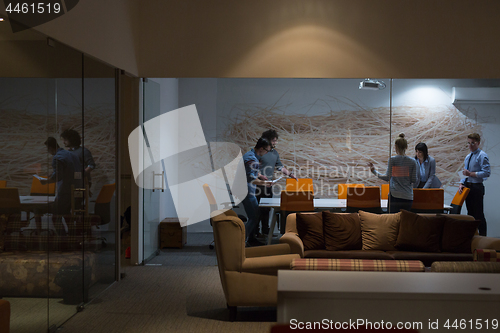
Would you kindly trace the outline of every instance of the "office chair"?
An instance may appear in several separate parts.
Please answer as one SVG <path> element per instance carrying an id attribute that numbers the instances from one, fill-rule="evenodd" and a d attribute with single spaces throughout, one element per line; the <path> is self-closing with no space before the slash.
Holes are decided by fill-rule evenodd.
<path id="1" fill-rule="evenodd" d="M 288 214 L 294 212 L 307 212 L 314 211 L 314 201 L 313 203 L 314 196 L 312 191 L 293 191 L 281 190 L 280 210 L 281 218 L 280 229 L 280 233 L 283 234 L 285 233 L 286 223 L 286 219 Z M 274 223 L 270 227 L 274 231 Z M 273 218 L 273 222 L 275 221 Z"/>
<path id="2" fill-rule="evenodd" d="M 413 201 L 411 211 L 417 213 L 443 213 L 444 207 L 444 189 L 433 189 L 413 188 Z"/>
<path id="3" fill-rule="evenodd" d="M 210 206 L 210 217 L 212 217 L 212 213 L 218 210 L 219 209 L 214 195 L 213 194 L 208 184 L 203 184 L 203 189 L 204 191 Z M 222 203 L 223 209 L 229 209 L 230 207 L 235 208 L 239 207 L 231 203 Z M 248 221 L 246 217 L 241 215 L 236 215 L 244 222 Z M 211 240 L 213 241 L 209 244 L 209 249 L 214 249 L 215 240 Z M 212 227 L 212 219 L 210 219 L 210 224 Z"/>
<path id="4" fill-rule="evenodd" d="M 298 190 L 306 191 L 310 191 L 314 194 L 313 184 L 313 180 L 310 178 L 299 178 L 296 180 L 292 178 L 288 178 L 287 180 L 286 178 L 286 186 L 285 190 L 290 191 L 300 191 Z"/>
<path id="5" fill-rule="evenodd" d="M 347 189 L 351 187 L 363 187 L 366 185 L 362 184 L 338 184 L 338 199 L 347 199 Z"/>
<path id="6" fill-rule="evenodd" d="M 388 200 L 388 196 L 390 188 L 389 184 L 383 184 L 380 186 L 381 190 L 381 199 Z"/>
<path id="7" fill-rule="evenodd" d="M 460 195 L 458 189 L 451 203 L 452 210 L 451 208 L 450 213 L 451 214 L 461 214 L 461 210 L 464 202 L 470 191 L 470 189 L 465 187 Z"/>
<path id="8" fill-rule="evenodd" d="M 7 219 L 11 214 L 21 214 L 21 205 L 20 200 L 19 193 L 17 188 L 9 188 L 5 187 L 0 189 L 0 215 L 6 215 Z"/>
<path id="9" fill-rule="evenodd" d="M 51 183 L 44 185 L 41 184 L 40 180 L 34 177 L 33 178 L 30 193 L 31 196 L 54 196 L 55 194 L 55 189 L 56 183 Z"/>
<path id="10" fill-rule="evenodd" d="M 115 191 L 115 183 L 103 185 L 95 202 L 94 211 L 92 215 L 100 217 L 93 225 L 97 226 L 107 224 L 111 221 L 111 211 L 110 207 L 111 201 Z"/>
<path id="11" fill-rule="evenodd" d="M 364 211 L 378 214 L 382 214 L 380 194 L 380 188 L 377 186 L 369 186 L 365 187 L 348 187 L 346 213 L 356 213 L 360 210 Z"/>

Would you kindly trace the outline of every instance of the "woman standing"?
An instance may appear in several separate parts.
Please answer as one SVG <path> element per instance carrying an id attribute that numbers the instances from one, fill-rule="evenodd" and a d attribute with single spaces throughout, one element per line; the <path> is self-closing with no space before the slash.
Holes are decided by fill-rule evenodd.
<path id="1" fill-rule="evenodd" d="M 380 174 L 371 162 L 367 163 L 373 173 L 379 178 L 390 182 L 388 201 L 389 213 L 398 213 L 401 209 L 410 210 L 413 199 L 413 185 L 417 180 L 417 167 L 414 159 L 405 155 L 406 150 L 408 145 L 404 133 L 401 133 L 395 141 L 395 148 L 397 155 L 390 158 L 388 162 L 388 166 L 385 174 Z"/>
<path id="2" fill-rule="evenodd" d="M 420 188 L 441 188 L 441 182 L 435 174 L 436 167 L 436 163 L 434 158 L 428 155 L 428 146 L 424 143 L 421 142 L 416 145 L 415 150 L 416 153 L 415 160 L 417 164 L 417 180 L 413 187 Z"/>

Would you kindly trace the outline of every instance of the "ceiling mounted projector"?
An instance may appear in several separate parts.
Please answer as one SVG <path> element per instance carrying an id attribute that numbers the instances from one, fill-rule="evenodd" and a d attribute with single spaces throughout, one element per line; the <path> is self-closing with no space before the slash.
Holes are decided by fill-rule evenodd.
<path id="1" fill-rule="evenodd" d="M 381 90 L 386 88 L 386 84 L 382 81 L 369 79 L 364 79 L 366 80 L 361 81 L 359 85 L 359 89 L 368 90 Z"/>

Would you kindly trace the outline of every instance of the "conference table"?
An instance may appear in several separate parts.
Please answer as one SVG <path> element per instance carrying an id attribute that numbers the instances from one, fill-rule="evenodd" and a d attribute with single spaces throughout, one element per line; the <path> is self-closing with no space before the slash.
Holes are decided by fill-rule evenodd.
<path id="1" fill-rule="evenodd" d="M 19 196 L 20 200 L 21 207 L 21 211 L 26 211 L 28 221 L 31 211 L 34 215 L 36 224 L 38 229 L 41 229 L 41 215 L 49 213 L 49 205 L 55 202 L 55 196 L 41 196 Z"/>
<path id="2" fill-rule="evenodd" d="M 277 215 L 280 211 L 281 197 L 274 197 L 272 198 L 261 198 L 260 200 L 259 207 L 264 207 L 270 208 L 269 221 L 269 225 L 270 225 L 268 237 L 267 244 L 271 244 L 272 237 L 274 232 L 275 224 L 276 226 Z M 330 210 L 340 212 L 347 207 L 347 199 L 318 198 L 313 199 L 313 203 L 315 210 L 319 211 L 324 210 Z M 387 210 L 388 200 L 386 199 L 381 199 L 381 207 L 383 210 Z M 451 208 L 451 206 L 445 204 L 442 209 L 448 212 Z"/>

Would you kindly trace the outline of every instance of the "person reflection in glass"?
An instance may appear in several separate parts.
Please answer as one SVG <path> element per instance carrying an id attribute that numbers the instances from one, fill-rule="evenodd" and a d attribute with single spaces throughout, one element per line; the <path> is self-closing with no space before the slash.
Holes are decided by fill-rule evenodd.
<path id="1" fill-rule="evenodd" d="M 65 235 L 66 231 L 63 225 L 62 216 L 70 214 L 71 210 L 71 191 L 72 185 L 77 188 L 82 186 L 82 180 L 81 173 L 82 167 L 80 161 L 76 155 L 64 149 L 59 146 L 56 139 L 52 137 L 48 137 L 44 144 L 47 146 L 49 154 L 53 155 L 52 162 L 53 173 L 46 179 L 41 179 L 40 181 L 43 186 L 49 183 L 56 183 L 56 195 L 55 200 L 51 209 L 53 216 L 52 220 L 57 234 L 61 235 Z"/>
<path id="2" fill-rule="evenodd" d="M 91 153 L 87 148 L 81 148 L 81 138 L 79 134 L 76 130 L 72 129 L 66 129 L 61 133 L 61 138 L 65 146 L 68 150 L 74 154 L 79 158 L 80 162 L 85 168 L 85 175 L 89 190 L 89 192 L 92 184 L 91 176 L 91 172 L 97 167 Z M 88 196 L 91 196 L 90 192 Z"/>

